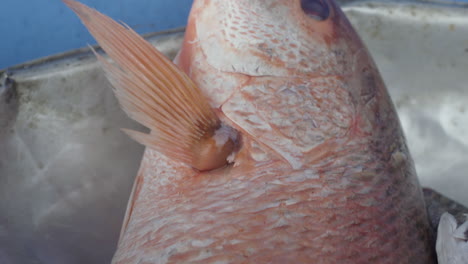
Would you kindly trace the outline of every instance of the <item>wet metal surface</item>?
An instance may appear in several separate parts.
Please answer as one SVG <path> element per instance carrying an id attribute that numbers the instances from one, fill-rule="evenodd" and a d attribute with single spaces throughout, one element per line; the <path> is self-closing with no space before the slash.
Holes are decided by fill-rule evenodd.
<path id="1" fill-rule="evenodd" d="M 0 263 L 107 263 L 113 255 L 130 191 L 144 149 L 121 132 L 120 128 L 138 128 L 137 124 L 127 118 L 117 103 L 109 84 L 91 52 L 80 52 L 68 56 L 45 60 L 31 66 L 14 69 L 11 77 L 15 80 L 19 103 L 19 110 L 3 101 L 8 88 L 0 87 L 0 103 L 9 111 L 0 111 L 0 122 L 8 119 L 9 128 L 3 130 L 0 136 Z M 154 44 L 169 56 L 175 55 L 182 37 L 181 32 L 152 38 Z"/>
<path id="2" fill-rule="evenodd" d="M 16 84 L 16 103 L 5 105 L 3 93 L 13 91 L 4 78 L 0 80 L 0 122 L 6 121 L 7 126 L 0 129 L 0 263 L 108 263 L 113 253 L 132 183 L 137 171 L 143 148 L 121 133 L 120 128 L 134 128 L 139 126 L 127 118 L 118 105 L 108 83 L 88 48 L 11 69 Z M 368 46 L 380 69 L 398 110 L 422 184 L 428 186 L 468 206 L 468 53 L 468 7 L 412 2 L 366 2 L 354 1 L 345 3 L 344 10 Z M 179 32 L 151 37 L 152 42 L 169 56 L 174 56 L 180 45 L 183 35 Z"/>

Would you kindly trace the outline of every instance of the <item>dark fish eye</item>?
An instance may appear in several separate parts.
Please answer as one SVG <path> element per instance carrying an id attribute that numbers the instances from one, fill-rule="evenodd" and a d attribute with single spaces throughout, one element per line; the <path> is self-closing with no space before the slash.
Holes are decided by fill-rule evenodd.
<path id="1" fill-rule="evenodd" d="M 310 17 L 316 20 L 321 21 L 327 19 L 330 13 L 329 4 L 328 6 L 327 0 L 301 0 L 301 6 L 304 12 Z"/>

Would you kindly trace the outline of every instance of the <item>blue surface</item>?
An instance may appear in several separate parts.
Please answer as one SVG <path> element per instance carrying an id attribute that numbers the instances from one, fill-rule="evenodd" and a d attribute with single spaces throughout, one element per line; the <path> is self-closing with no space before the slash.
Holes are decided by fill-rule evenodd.
<path id="1" fill-rule="evenodd" d="M 74 13 L 70 10 L 59 0 L 0 0 L 1 11 L 0 16 L 0 69 L 15 65 L 24 62 L 57 53 L 79 48 L 95 42 Z M 123 21 L 140 33 L 146 33 L 184 26 L 193 0 L 84 0 L 80 1 L 117 20 Z"/>
<path id="2" fill-rule="evenodd" d="M 75 15 L 59 0 L 0 0 L 0 69 L 38 58 L 82 47 L 95 42 Z M 146 33 L 184 26 L 193 0 L 84 0 L 80 0 L 84 3 L 117 20 L 123 21 L 140 33 Z M 462 2 L 468 2 L 468 0 L 458 0 Z"/>

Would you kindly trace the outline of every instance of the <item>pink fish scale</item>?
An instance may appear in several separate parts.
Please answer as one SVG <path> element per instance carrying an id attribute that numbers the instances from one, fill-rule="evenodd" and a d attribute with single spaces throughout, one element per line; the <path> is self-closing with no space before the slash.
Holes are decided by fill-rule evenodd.
<path id="1" fill-rule="evenodd" d="M 372 176 L 363 176 L 374 182 L 376 188 L 369 194 L 359 194 L 359 189 L 368 186 L 360 180 L 343 182 L 344 169 L 338 162 L 330 164 L 328 168 L 315 168 L 326 170 L 327 174 L 320 174 L 290 185 L 284 181 L 302 177 L 302 172 L 292 172 L 278 177 L 277 168 L 253 174 L 237 174 L 228 178 L 220 177 L 207 181 L 202 181 L 180 193 L 169 187 L 154 189 L 146 187 L 142 190 L 134 215 L 135 219 L 128 229 L 125 248 L 147 248 L 144 258 L 137 254 L 121 256 L 117 255 L 115 260 L 127 261 L 140 259 L 142 263 L 154 261 L 158 263 L 178 263 L 190 260 L 195 263 L 214 263 L 218 261 L 270 261 L 274 263 L 302 260 L 317 263 L 336 263 L 352 259 L 354 263 L 367 263 L 371 260 L 380 263 L 412 263 L 412 250 L 425 250 L 421 248 L 401 248 L 400 239 L 416 239 L 417 232 L 402 233 L 398 230 L 408 218 L 417 217 L 418 212 L 407 210 L 394 210 L 394 206 L 403 207 L 414 204 L 413 197 L 401 199 L 402 194 L 416 188 L 417 184 L 404 185 L 403 174 L 398 177 L 379 177 L 375 170 Z M 149 181 L 146 186 L 161 186 L 161 178 L 170 177 L 170 170 L 156 167 L 146 170 Z M 346 195 L 347 200 L 342 193 L 355 191 L 355 195 Z M 371 198 L 382 201 L 376 203 L 368 203 Z M 383 251 L 393 258 L 379 256 Z M 419 223 L 415 219 L 413 228 L 418 228 Z M 350 241 L 359 251 L 348 246 Z M 381 192 L 379 188 L 388 189 L 388 192 Z M 361 153 L 355 153 L 358 159 Z M 327 196 L 327 203 L 322 201 Z M 399 215 L 399 211 L 406 215 Z"/>
<path id="2" fill-rule="evenodd" d="M 235 93 L 222 107 L 228 118 L 241 127 L 249 132 L 250 136 L 274 149 L 294 166 L 303 166 L 299 163 L 307 162 L 300 157 L 329 138 L 341 138 L 345 136 L 354 117 L 353 107 L 349 94 L 340 81 L 333 78 L 328 78 L 313 79 L 305 82 L 295 79 L 284 79 L 278 80 L 272 77 L 269 81 L 262 78 L 257 85 L 245 86 L 239 93 Z M 333 111 L 326 112 L 322 109 L 333 109 Z"/>
<path id="3" fill-rule="evenodd" d="M 273 22 L 265 13 L 265 7 L 248 1 L 219 1 L 214 4 L 219 6 L 218 10 L 224 14 L 205 12 L 206 16 L 202 17 L 197 24 L 200 44 L 208 60 L 208 64 L 220 71 L 237 72 L 254 76 L 271 74 L 271 67 L 277 72 L 277 77 L 292 73 L 290 71 L 302 73 L 314 72 L 325 66 L 320 63 L 325 60 L 329 51 L 323 47 L 321 41 L 304 34 L 300 29 L 300 25 L 294 20 L 289 20 L 288 16 Z M 228 59 L 248 53 L 254 56 L 251 63 L 238 64 Z M 223 56 L 214 54 L 218 50 L 214 47 L 221 46 L 231 48 L 224 51 Z M 287 7 L 279 5 L 274 7 L 279 13 L 287 13 Z M 219 21 L 210 23 L 210 29 L 204 29 L 207 25 L 204 21 L 219 19 Z M 309 38 L 310 42 L 306 45 L 301 44 L 304 38 Z M 329 70 L 337 65 L 328 64 Z M 271 61 L 276 65 L 268 65 Z M 214 34 L 220 31 L 224 34 Z"/>

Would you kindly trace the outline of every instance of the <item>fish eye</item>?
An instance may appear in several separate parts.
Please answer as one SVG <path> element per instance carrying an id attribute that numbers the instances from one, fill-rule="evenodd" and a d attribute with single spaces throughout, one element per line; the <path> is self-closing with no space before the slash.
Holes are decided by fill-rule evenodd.
<path id="1" fill-rule="evenodd" d="M 330 13 L 329 4 L 328 6 L 327 0 L 301 0 L 301 7 L 305 13 L 306 14 L 310 17 L 318 21 L 322 21 L 328 18 L 328 17 Z"/>

